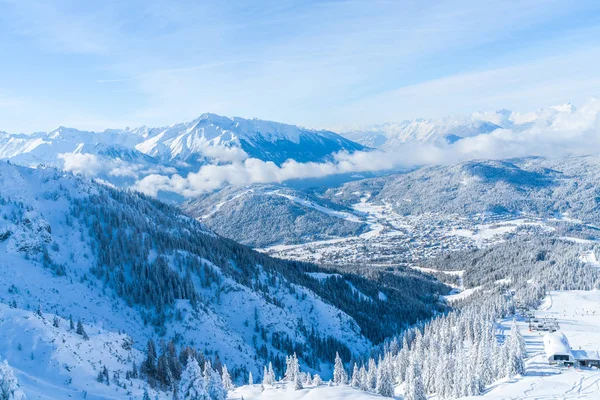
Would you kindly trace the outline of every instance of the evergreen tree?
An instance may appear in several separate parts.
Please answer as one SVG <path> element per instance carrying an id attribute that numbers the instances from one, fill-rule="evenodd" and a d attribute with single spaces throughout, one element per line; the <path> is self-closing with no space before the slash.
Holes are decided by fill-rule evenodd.
<path id="1" fill-rule="evenodd" d="M 0 399 L 5 400 L 24 400 L 27 398 L 24 394 L 19 388 L 18 382 L 11 367 L 5 359 L 0 365 Z"/>
<path id="2" fill-rule="evenodd" d="M 275 372 L 274 373 L 273 367 L 271 362 L 269 362 L 268 372 L 269 376 L 269 380 L 273 385 L 276 381 Z"/>
<path id="3" fill-rule="evenodd" d="M 306 373 L 305 385 L 308 386 L 312 386 L 313 382 L 312 381 L 311 373 L 309 372 Z"/>
<path id="4" fill-rule="evenodd" d="M 354 366 L 352 374 L 351 385 L 352 387 L 356 388 L 360 387 L 360 373 L 358 367 L 356 363 L 354 363 Z"/>
<path id="5" fill-rule="evenodd" d="M 82 336 L 84 340 L 89 340 L 89 337 L 86 332 L 80 319 L 79 321 L 78 319 L 76 333 Z"/>
<path id="6" fill-rule="evenodd" d="M 369 361 L 367 375 L 367 386 L 368 390 L 375 390 L 377 377 L 377 368 L 374 359 L 370 358 Z"/>
<path id="7" fill-rule="evenodd" d="M 271 385 L 272 383 L 270 380 L 270 376 L 269 374 L 266 366 L 263 366 L 263 377 L 262 384 L 265 385 Z"/>
<path id="8" fill-rule="evenodd" d="M 72 331 L 74 328 L 74 324 L 73 319 L 71 314 L 69 317 L 69 329 Z"/>
<path id="9" fill-rule="evenodd" d="M 222 384 L 225 391 L 230 391 L 234 389 L 234 385 L 232 381 L 231 377 L 225 364 L 223 364 L 222 371 Z"/>
<path id="10" fill-rule="evenodd" d="M 347 383 L 347 374 L 344 368 L 344 366 L 338 352 L 336 352 L 336 354 L 333 375 L 333 382 L 338 385 Z"/>
<path id="11" fill-rule="evenodd" d="M 253 386 L 254 382 L 252 373 L 250 370 L 248 380 L 248 384 L 251 386 Z"/>
<path id="12" fill-rule="evenodd" d="M 368 375 L 365 367 L 362 365 L 359 371 L 360 375 L 360 389 L 364 391 L 368 391 L 369 390 L 369 386 Z"/>
<path id="13" fill-rule="evenodd" d="M 300 376 L 296 376 L 295 379 L 294 384 L 294 388 L 295 390 L 299 390 L 303 389 L 303 387 Z"/>
<path id="14" fill-rule="evenodd" d="M 147 378 L 151 386 L 154 386 L 157 378 L 157 355 L 155 342 L 150 338 L 147 343 L 146 359 L 142 362 L 141 367 L 141 371 Z"/>
<path id="15" fill-rule="evenodd" d="M 203 375 L 206 390 L 211 400 L 225 400 L 227 396 L 227 392 L 223 385 L 222 378 L 217 371 L 213 369 L 211 364 L 208 360 L 205 364 Z"/>
<path id="16" fill-rule="evenodd" d="M 196 359 L 190 358 L 187 363 L 186 367 L 182 373 L 181 380 L 179 386 L 179 392 L 182 400 L 211 400 L 205 388 L 203 375 L 200 367 Z"/>
<path id="17" fill-rule="evenodd" d="M 406 381 L 404 399 L 407 400 L 427 400 L 427 396 L 423 385 L 419 363 L 418 361 L 411 357 L 411 361 L 408 367 Z"/>
<path id="18" fill-rule="evenodd" d="M 313 378 L 313 384 L 316 388 L 317 387 L 324 383 L 323 382 L 319 374 L 315 374 Z"/>
<path id="19" fill-rule="evenodd" d="M 385 397 L 394 397 L 394 389 L 393 366 L 391 363 L 391 354 L 388 354 L 383 361 L 379 366 L 377 376 L 377 393 Z"/>

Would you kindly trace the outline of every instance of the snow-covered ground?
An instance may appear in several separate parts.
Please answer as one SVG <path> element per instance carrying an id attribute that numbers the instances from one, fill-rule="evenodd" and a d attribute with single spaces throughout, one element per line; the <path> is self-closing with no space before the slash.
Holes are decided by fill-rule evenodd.
<path id="1" fill-rule="evenodd" d="M 523 320 L 519 322 L 521 332 L 526 340 L 528 357 L 526 364 L 526 372 L 523 377 L 501 382 L 494 385 L 485 393 L 484 397 L 495 399 L 600 399 L 600 370 L 583 368 L 566 368 L 548 364 L 544 351 L 543 340 L 544 332 L 529 332 L 527 322 Z M 600 290 L 591 291 L 559 291 L 551 292 L 535 315 L 539 317 L 557 318 L 560 326 L 560 331 L 565 334 L 573 350 L 592 350 L 596 351 L 600 349 Z M 509 329 L 507 321 L 505 326 Z"/>
<path id="2" fill-rule="evenodd" d="M 301 400 L 321 400 L 325 399 L 330 400 L 359 400 L 384 399 L 379 395 L 362 391 L 345 385 L 339 386 L 330 386 L 323 384 L 317 387 L 308 387 L 299 390 L 295 390 L 292 384 L 278 384 L 274 386 L 267 385 L 263 391 L 260 384 L 256 384 L 252 386 L 246 385 L 238 388 L 234 391 L 230 393 L 228 399 L 233 400 Z"/>

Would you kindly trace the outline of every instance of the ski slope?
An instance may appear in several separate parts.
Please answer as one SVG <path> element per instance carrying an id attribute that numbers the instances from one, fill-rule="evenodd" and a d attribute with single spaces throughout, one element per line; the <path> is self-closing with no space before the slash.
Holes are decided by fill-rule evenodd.
<path id="1" fill-rule="evenodd" d="M 526 340 L 528 357 L 526 364 L 526 374 L 522 377 L 496 383 L 485 393 L 484 397 L 492 399 L 600 399 L 600 369 L 590 369 L 566 368 L 548 364 L 544 351 L 543 340 L 544 332 L 529 332 L 527 323 L 523 320 L 519 322 L 521 332 Z M 591 291 L 552 291 L 535 314 L 538 317 L 557 318 L 560 325 L 560 330 L 566 335 L 573 350 L 600 350 L 600 290 Z M 508 328 L 508 320 L 504 325 Z"/>

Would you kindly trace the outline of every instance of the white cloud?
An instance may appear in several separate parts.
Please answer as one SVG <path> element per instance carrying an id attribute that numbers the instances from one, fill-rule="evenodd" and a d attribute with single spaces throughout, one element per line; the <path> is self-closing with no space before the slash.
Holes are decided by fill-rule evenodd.
<path id="1" fill-rule="evenodd" d="M 206 157 L 211 159 L 217 162 L 240 162 L 248 158 L 248 154 L 242 149 L 237 147 L 213 146 L 209 146 L 202 149 L 202 154 Z"/>
<path id="2" fill-rule="evenodd" d="M 87 175 L 97 175 L 103 168 L 102 164 L 95 155 L 86 153 L 60 153 L 57 158 L 64 160 L 63 169 L 76 173 L 79 173 Z"/>

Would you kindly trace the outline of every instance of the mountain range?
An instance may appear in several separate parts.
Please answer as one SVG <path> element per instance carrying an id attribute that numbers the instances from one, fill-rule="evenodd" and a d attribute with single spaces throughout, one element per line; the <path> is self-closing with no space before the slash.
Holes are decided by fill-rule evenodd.
<path id="1" fill-rule="evenodd" d="M 353 152 L 366 148 L 330 131 L 308 129 L 291 125 L 255 119 L 230 118 L 212 114 L 204 114 L 192 121 L 159 128 L 142 127 L 138 128 L 112 129 L 101 132 L 88 132 L 62 126 L 48 132 L 40 132 L 29 134 L 10 134 L 0 131 L 0 159 L 8 159 L 23 165 L 33 166 L 44 164 L 96 176 L 118 186 L 130 186 L 134 182 L 150 174 L 170 175 L 176 173 L 184 176 L 205 164 L 221 164 L 250 157 L 280 165 L 290 158 L 298 162 L 323 162 L 332 159 L 332 155 L 340 151 Z"/>
<path id="2" fill-rule="evenodd" d="M 441 118 L 429 119 L 418 118 L 399 122 L 391 122 L 369 126 L 352 130 L 342 133 L 345 137 L 370 148 L 379 148 L 384 150 L 393 151 L 406 142 L 434 144 L 440 146 L 452 144 L 465 138 L 488 134 L 500 129 L 510 129 L 518 132 L 526 130 L 536 124 L 547 127 L 553 124 L 556 119 L 568 114 L 574 113 L 576 109 L 570 102 L 533 112 L 523 113 L 504 109 L 491 112 L 478 112 L 464 116 L 450 116 Z"/>

